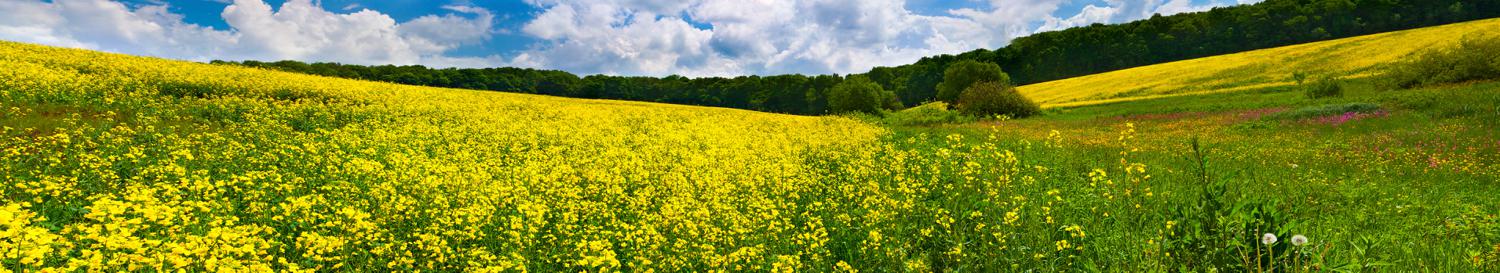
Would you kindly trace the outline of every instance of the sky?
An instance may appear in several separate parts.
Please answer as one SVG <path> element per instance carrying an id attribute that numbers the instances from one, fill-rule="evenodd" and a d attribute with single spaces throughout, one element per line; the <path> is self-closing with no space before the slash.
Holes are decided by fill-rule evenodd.
<path id="1" fill-rule="evenodd" d="M 921 57 L 1005 46 L 1012 39 L 1034 33 L 1099 23 L 1122 23 L 1159 14 L 1167 15 L 1256 2 L 1261 0 L 389 0 L 385 1 L 341 0 L 0 0 L 0 40 L 16 41 L 194 61 L 223 60 L 291 60 L 372 65 L 387 64 L 470 68 L 507 66 L 562 70 L 582 75 L 713 76 L 864 73 L 872 67 L 913 63 Z"/>

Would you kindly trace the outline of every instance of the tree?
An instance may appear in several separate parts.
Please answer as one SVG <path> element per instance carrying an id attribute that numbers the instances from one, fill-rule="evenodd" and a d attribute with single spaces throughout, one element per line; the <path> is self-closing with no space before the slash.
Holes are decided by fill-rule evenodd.
<path id="1" fill-rule="evenodd" d="M 961 93 L 974 84 L 986 82 L 998 83 L 1004 85 L 1009 85 L 1010 81 L 1009 76 L 1000 70 L 999 65 L 991 63 L 984 63 L 972 60 L 964 60 L 950 64 L 943 73 L 943 81 L 937 86 L 938 90 L 938 99 L 943 101 L 952 103 L 957 101 Z"/>
<path id="2" fill-rule="evenodd" d="M 1040 108 L 1036 103 L 1021 95 L 1013 86 L 996 82 L 982 82 L 969 87 L 963 91 L 960 97 L 958 106 L 959 110 L 967 114 L 984 117 L 999 115 L 1004 115 L 1014 118 L 1021 118 L 1031 116 L 1040 112 Z"/>
<path id="3" fill-rule="evenodd" d="M 884 101 L 885 92 L 878 84 L 863 76 L 852 76 L 841 83 L 833 87 L 828 94 L 828 103 L 830 111 L 834 113 L 860 112 L 871 113 L 878 113 Z"/>

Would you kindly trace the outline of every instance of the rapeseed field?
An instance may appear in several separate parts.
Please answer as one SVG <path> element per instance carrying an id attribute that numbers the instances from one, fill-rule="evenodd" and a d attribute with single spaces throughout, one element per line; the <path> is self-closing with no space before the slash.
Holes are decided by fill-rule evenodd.
<path id="1" fill-rule="evenodd" d="M 1461 37 L 1477 35 L 1493 35 L 1495 29 L 1500 28 L 1500 19 L 1486 19 L 1477 21 L 1368 35 L 1208 57 L 1133 68 L 1018 87 L 1023 94 L 1046 107 L 1067 107 L 1196 94 L 1230 92 L 1297 85 L 1297 73 L 1313 77 L 1330 77 L 1362 78 L 1376 74 L 1393 62 L 1424 49 L 1455 45 Z"/>
<path id="2" fill-rule="evenodd" d="M 1266 119 L 1296 104 L 1325 104 L 1339 101 L 1305 101 L 1294 92 L 1186 96 L 1138 104 L 1054 109 L 1041 118 L 926 126 L 885 126 L 855 117 L 805 117 L 726 109 L 416 87 L 0 42 L 0 181 L 0 272 L 385 272 L 400 271 L 481 272 L 1328 272 L 1408 271 L 1481 272 L 1500 269 L 1499 141 L 1493 139 L 1497 111 L 1438 101 L 1500 101 L 1495 83 L 1388 93 L 1356 89 L 1340 101 L 1376 100 L 1389 109 L 1340 118 Z M 1235 99 L 1245 95 L 1295 101 L 1272 107 Z"/>

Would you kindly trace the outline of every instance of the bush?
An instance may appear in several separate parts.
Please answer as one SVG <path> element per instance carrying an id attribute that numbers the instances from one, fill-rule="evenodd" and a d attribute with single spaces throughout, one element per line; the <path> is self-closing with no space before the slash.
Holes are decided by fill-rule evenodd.
<path id="1" fill-rule="evenodd" d="M 988 117 L 998 115 L 1003 115 L 1015 118 L 1021 118 L 1031 116 L 1040 112 L 1040 107 L 1035 103 L 1022 95 L 1012 86 L 996 82 L 983 82 L 970 87 L 961 94 L 959 108 L 963 113 L 983 117 Z"/>
<path id="2" fill-rule="evenodd" d="M 1337 78 L 1329 77 L 1323 77 L 1318 80 L 1303 86 L 1306 96 L 1311 99 L 1315 99 L 1333 97 L 1342 97 L 1344 92 L 1344 88 Z"/>
<path id="3" fill-rule="evenodd" d="M 948 66 L 944 72 L 943 80 L 937 87 L 939 100 L 951 103 L 958 101 L 963 91 L 978 83 L 991 82 L 1010 85 L 1009 76 L 1003 72 L 997 64 L 980 62 L 971 60 L 965 60 L 956 62 Z"/>
<path id="4" fill-rule="evenodd" d="M 1404 89 L 1452 83 L 1500 79 L 1500 36 L 1470 36 L 1463 39 L 1456 47 L 1427 50 L 1413 55 L 1389 67 L 1384 75 L 1392 86 Z"/>
<path id="5" fill-rule="evenodd" d="M 879 112 L 883 105 L 887 104 L 886 92 L 877 84 L 863 76 L 851 76 L 846 80 L 834 86 L 830 91 L 828 95 L 829 110 L 835 113 L 859 112 L 875 114 Z"/>
<path id="6" fill-rule="evenodd" d="M 900 109 L 904 107 L 904 105 L 898 96 L 892 90 L 886 90 L 881 92 L 882 102 L 882 108 L 889 110 L 893 110 Z"/>
<path id="7" fill-rule="evenodd" d="M 1267 120 L 1286 119 L 1300 119 L 1339 115 L 1347 113 L 1374 113 L 1382 109 L 1379 105 L 1370 103 L 1349 103 L 1345 104 L 1333 104 L 1300 108 L 1295 110 L 1283 112 L 1265 116 L 1263 119 Z"/>
<path id="8" fill-rule="evenodd" d="M 886 123 L 897 125 L 917 126 L 943 124 L 947 124 L 971 122 L 974 118 L 949 109 L 949 104 L 942 102 L 932 102 L 892 113 L 886 118 Z"/>

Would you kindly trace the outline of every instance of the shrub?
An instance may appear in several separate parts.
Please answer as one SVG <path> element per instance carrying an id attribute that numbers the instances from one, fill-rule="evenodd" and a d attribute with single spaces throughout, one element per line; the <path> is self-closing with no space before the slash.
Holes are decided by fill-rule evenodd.
<path id="1" fill-rule="evenodd" d="M 1305 83 L 1305 81 L 1308 77 L 1309 76 L 1306 72 L 1300 71 L 1298 71 L 1293 73 L 1291 77 L 1295 82 L 1299 86 Z"/>
<path id="2" fill-rule="evenodd" d="M 159 94 L 169 96 L 180 98 L 208 98 L 217 95 L 224 95 L 224 91 L 217 89 L 222 89 L 213 85 L 205 83 L 188 82 L 180 81 L 161 82 L 157 86 Z"/>
<path id="3" fill-rule="evenodd" d="M 998 115 L 1003 115 L 1015 118 L 1021 118 L 1031 116 L 1040 112 L 1040 107 L 1035 103 L 1022 95 L 1012 86 L 996 82 L 983 82 L 972 86 L 965 90 L 960 97 L 959 109 L 964 113 L 983 117 Z"/>
<path id="4" fill-rule="evenodd" d="M 987 82 L 993 82 L 1005 85 L 1010 85 L 1009 76 L 1003 72 L 997 64 L 980 62 L 971 60 L 963 60 L 949 65 L 944 72 L 943 80 L 937 87 L 939 100 L 952 103 L 960 99 L 961 93 L 975 84 Z"/>
<path id="5" fill-rule="evenodd" d="M 886 90 L 881 92 L 882 102 L 882 106 L 884 109 L 891 110 L 901 109 L 904 105 L 898 96 L 892 90 Z"/>
<path id="6" fill-rule="evenodd" d="M 1382 109 L 1379 105 L 1370 103 L 1348 103 L 1346 104 L 1332 104 L 1326 105 L 1305 107 L 1290 111 L 1287 111 L 1265 116 L 1263 119 L 1267 120 L 1286 119 L 1302 119 L 1338 115 L 1348 113 L 1374 113 Z"/>
<path id="7" fill-rule="evenodd" d="M 1412 55 L 1388 68 L 1384 76 L 1392 86 L 1404 89 L 1451 83 L 1500 79 L 1500 36 L 1470 36 L 1464 38 L 1456 47 L 1431 49 Z"/>
<path id="8" fill-rule="evenodd" d="M 828 95 L 829 110 L 835 113 L 859 112 L 870 113 L 879 113 L 882 105 L 886 104 L 886 92 L 882 90 L 881 86 L 862 76 L 851 76 L 846 80 L 834 86 L 830 91 Z"/>
<path id="9" fill-rule="evenodd" d="M 949 104 L 942 102 L 932 102 L 892 113 L 886 118 L 887 123 L 897 125 L 917 126 L 943 124 L 961 123 L 973 121 L 974 118 L 949 109 Z"/>
<path id="10" fill-rule="evenodd" d="M 1311 83 L 1309 83 L 1303 86 L 1306 96 L 1311 99 L 1315 99 L 1333 97 L 1342 97 L 1344 92 L 1344 88 L 1337 78 L 1329 77 L 1323 77 Z"/>

